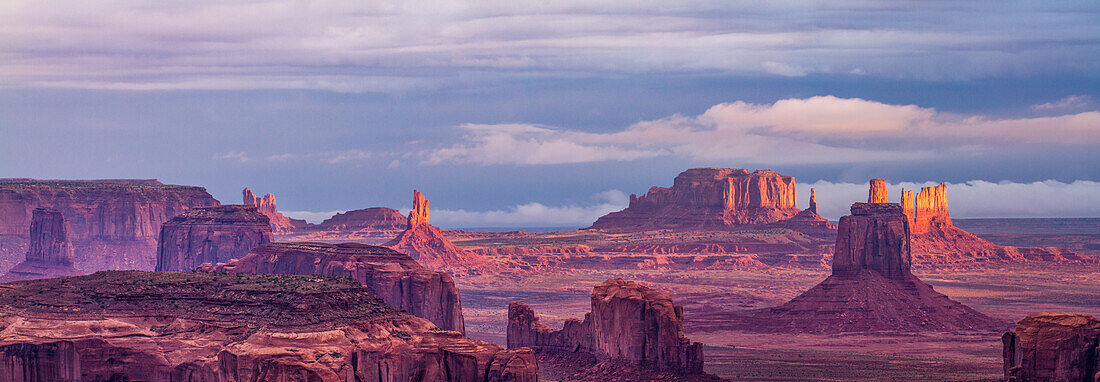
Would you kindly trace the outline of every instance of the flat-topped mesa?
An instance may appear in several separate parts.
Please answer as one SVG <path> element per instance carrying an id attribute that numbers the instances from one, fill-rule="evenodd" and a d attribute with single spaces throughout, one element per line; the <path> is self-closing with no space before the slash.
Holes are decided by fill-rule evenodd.
<path id="1" fill-rule="evenodd" d="M 870 186 L 867 203 L 888 203 L 888 184 L 884 179 L 870 179 Z"/>
<path id="2" fill-rule="evenodd" d="M 920 234 L 930 231 L 933 226 L 953 226 L 948 208 L 946 196 L 946 185 L 942 183 L 932 187 L 924 187 L 914 196 L 912 190 L 902 189 L 902 203 L 905 213 L 909 219 L 914 234 Z"/>
<path id="3" fill-rule="evenodd" d="M 0 289 L 0 381 L 21 381 L 431 381 L 532 382 L 538 379 L 537 361 L 530 349 L 504 349 L 497 344 L 465 338 L 458 332 L 441 330 L 431 323 L 390 306 L 358 282 L 341 277 L 195 272 L 171 272 L 107 271 L 86 276 L 15 282 Z"/>
<path id="4" fill-rule="evenodd" d="M 910 236 L 908 223 L 900 205 L 892 203 L 854 203 L 851 208 L 852 215 L 842 217 L 839 222 L 836 246 L 832 264 L 832 272 L 834 276 L 845 277 L 853 277 L 864 270 L 872 270 L 888 278 L 900 279 L 911 275 L 911 267 Z"/>
<path id="5" fill-rule="evenodd" d="M 1005 381 L 1075 381 L 1090 382 L 1100 380 L 1100 321 L 1093 316 L 1082 314 L 1048 313 L 1036 313 L 1029 315 L 1018 323 L 1014 331 L 1007 332 L 1002 336 L 1003 348 L 1003 367 Z"/>
<path id="6" fill-rule="evenodd" d="M 330 218 L 323 221 L 314 228 L 317 230 L 350 231 L 366 230 L 387 231 L 402 231 L 408 228 L 408 219 L 397 210 L 385 207 L 374 207 L 364 209 L 354 210 L 338 213 Z"/>
<path id="7" fill-rule="evenodd" d="M 256 197 L 250 189 L 246 187 L 242 192 L 243 196 L 243 204 L 248 205 L 255 206 L 257 210 L 265 215 L 270 219 L 273 232 L 277 234 L 287 234 L 299 229 L 304 228 L 307 224 L 304 220 L 292 219 L 278 212 L 277 207 L 277 203 L 274 195 L 269 193 L 260 198 Z"/>
<path id="8" fill-rule="evenodd" d="M 429 211 L 428 202 L 419 191 L 413 190 L 414 205 L 407 218 L 407 229 L 394 239 L 382 244 L 399 252 L 407 254 L 424 266 L 433 269 L 446 269 L 451 270 L 468 269 L 488 264 L 488 259 L 482 256 L 458 247 L 445 237 L 440 229 L 429 224 Z"/>
<path id="9" fill-rule="evenodd" d="M 796 206 L 796 187 L 794 178 L 765 169 L 750 172 L 746 169 L 718 168 L 695 168 L 683 172 L 676 177 L 671 188 L 653 187 L 643 196 L 631 195 L 629 208 L 600 217 L 590 228 L 595 229 L 621 229 L 628 230 L 674 228 L 725 228 L 738 225 L 767 224 L 790 218 L 800 211 Z"/>
<path id="10" fill-rule="evenodd" d="M 25 260 L 11 269 L 4 277 L 0 278 L 0 282 L 81 275 L 81 273 L 73 267 L 74 251 L 71 241 L 71 228 L 60 210 L 45 208 L 36 208 L 32 213 L 32 221 L 30 229 L 30 241 Z"/>
<path id="11" fill-rule="evenodd" d="M 452 277 L 445 272 L 433 271 L 423 267 L 409 256 L 384 247 L 353 243 L 335 244 L 311 243 L 272 243 L 253 248 L 248 255 L 201 269 L 221 272 L 340 276 L 352 278 L 360 282 L 391 305 L 405 310 L 414 315 L 430 320 L 442 329 L 464 332 L 464 323 L 458 290 Z"/>
<path id="12" fill-rule="evenodd" d="M 539 352 L 562 351 L 566 352 L 583 351 L 601 358 L 623 360 L 641 366 L 684 374 L 701 374 L 703 367 L 702 343 L 688 341 L 682 330 L 683 312 L 682 307 L 674 305 L 669 295 L 623 279 L 609 279 L 593 288 L 591 300 L 592 312 L 585 315 L 584 321 L 569 319 L 561 331 L 553 331 L 540 322 L 530 307 L 518 302 L 509 303 L 509 319 L 507 338 L 509 348 L 530 347 Z"/>
<path id="13" fill-rule="evenodd" d="M 162 225 L 158 249 L 158 261 L 155 271 L 185 271 L 194 269 L 204 263 L 218 263 L 245 256 L 252 248 L 272 242 L 273 237 L 272 228 L 269 218 L 252 205 L 222 205 L 224 206 L 194 208 L 181 215 L 175 217 Z"/>
<path id="14" fill-rule="evenodd" d="M 9 267 L 22 260 L 29 238 L 28 234 L 34 208 L 45 207 L 59 210 L 69 222 L 74 250 L 74 268 L 86 272 L 108 269 L 134 269 L 153 270 L 156 263 L 157 239 L 163 222 L 193 207 L 215 206 L 220 204 L 201 187 L 168 185 L 152 180 L 59 180 L 3 179 L 0 183 L 0 267 Z"/>

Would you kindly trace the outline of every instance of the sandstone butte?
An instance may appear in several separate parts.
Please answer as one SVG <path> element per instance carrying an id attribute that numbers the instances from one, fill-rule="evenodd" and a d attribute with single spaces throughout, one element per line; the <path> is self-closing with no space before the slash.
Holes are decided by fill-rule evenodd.
<path id="1" fill-rule="evenodd" d="M 816 195 L 815 190 L 811 188 L 808 208 L 800 212 L 791 218 L 770 224 L 769 226 L 787 228 L 802 232 L 810 232 L 815 231 L 827 235 L 837 228 L 836 226 L 817 213 Z"/>
<path id="2" fill-rule="evenodd" d="M 728 326 L 739 330 L 763 332 L 824 333 L 869 332 L 984 331 L 1003 329 L 1007 324 L 950 299 L 934 290 L 911 273 L 912 259 L 910 249 L 911 235 L 908 221 L 900 205 L 892 203 L 854 203 L 851 208 L 851 215 L 840 218 L 831 275 L 827 279 L 781 306 L 750 311 L 734 317 Z"/>
<path id="3" fill-rule="evenodd" d="M 682 331 L 683 313 L 682 307 L 674 305 L 669 294 L 621 279 L 609 279 L 593 288 L 591 299 L 592 312 L 586 314 L 584 320 L 568 319 L 561 331 L 553 331 L 540 322 L 531 308 L 519 302 L 510 302 L 508 312 L 507 344 L 509 348 L 529 347 L 540 353 L 587 353 L 606 360 L 616 360 L 658 371 L 668 371 L 677 374 L 703 374 L 703 359 L 702 343 L 689 341 Z"/>
<path id="4" fill-rule="evenodd" d="M 223 272 L 338 276 L 347 277 L 357 280 L 389 304 L 431 321 L 440 328 L 464 333 L 464 323 L 458 290 L 452 277 L 446 272 L 428 270 L 407 255 L 388 248 L 355 243 L 333 244 L 295 242 L 266 244 L 252 249 L 247 256 L 201 269 Z"/>
<path id="5" fill-rule="evenodd" d="M 68 223 L 62 213 L 58 210 L 45 208 L 36 208 L 32 213 L 32 220 L 30 228 L 30 241 L 25 260 L 9 270 L 7 274 L 0 278 L 1 282 L 71 276 L 82 274 L 73 267 L 74 252 L 71 240 L 71 230 Z"/>
<path id="6" fill-rule="evenodd" d="M 308 225 L 304 220 L 289 218 L 278 212 L 276 200 L 274 195 L 270 193 L 266 194 L 261 198 L 257 198 L 250 189 L 246 187 L 242 190 L 243 198 L 243 204 L 248 205 L 255 206 L 259 211 L 270 219 L 272 230 L 275 234 L 289 234 Z"/>
<path id="7" fill-rule="evenodd" d="M 1037 313 L 1029 315 L 1018 323 L 1014 331 L 1006 332 L 1002 337 L 1003 344 L 1004 376 L 1006 381 L 1057 381 L 1092 382 L 1100 380 L 1100 320 L 1088 315 L 1080 314 L 1048 313 Z"/>
<path id="8" fill-rule="evenodd" d="M 215 207 L 203 207 L 193 208 L 163 224 L 158 245 L 158 261 L 155 271 L 181 271 L 192 270 L 204 263 L 218 263 L 245 256 L 252 248 L 272 242 L 272 226 L 268 217 L 258 211 L 256 207 L 248 205 L 224 205 Z"/>
<path id="9" fill-rule="evenodd" d="M 771 170 L 757 170 L 751 173 L 746 169 L 718 168 L 693 168 L 680 173 L 674 180 L 672 188 L 653 187 L 643 196 L 631 195 L 629 205 L 626 209 L 600 217 L 589 229 L 622 230 L 632 231 L 654 229 L 720 229 L 740 225 L 753 225 L 773 223 L 790 218 L 800 212 L 796 205 L 796 185 L 793 177 L 781 175 Z"/>
<path id="10" fill-rule="evenodd" d="M 399 252 L 407 254 L 424 266 L 433 269 L 461 270 L 474 268 L 486 265 L 489 261 L 485 257 L 455 246 L 451 241 L 447 239 L 439 228 L 429 224 L 430 215 L 429 202 L 419 191 L 413 190 L 413 208 L 408 215 L 406 229 L 397 238 L 382 244 Z"/>
<path id="11" fill-rule="evenodd" d="M 1075 262 L 1088 261 L 1084 257 L 1072 252 L 1055 248 L 1021 247 L 1009 247 L 1001 246 L 980 238 L 955 226 L 952 222 L 947 203 L 947 186 L 942 183 L 936 186 L 924 187 L 914 195 L 913 190 L 901 190 L 900 203 L 908 221 L 912 234 L 912 251 L 915 257 L 914 262 L 919 265 L 936 267 L 973 266 L 985 263 L 1019 263 L 1035 261 L 1064 262 Z M 885 181 L 874 178 L 871 182 L 872 191 L 869 200 L 874 199 L 884 201 L 888 198 Z"/>
<path id="12" fill-rule="evenodd" d="M 156 242 L 162 223 L 190 208 L 219 205 L 217 201 L 201 187 L 166 185 L 154 180 L 60 180 L 0 179 L 0 268 L 7 269 L 22 259 L 29 242 L 28 234 L 34 208 L 45 207 L 59 210 L 69 222 L 71 228 L 75 268 L 86 273 L 109 269 L 128 269 L 151 270 L 155 268 L 157 247 Z"/>
<path id="13" fill-rule="evenodd" d="M 396 310 L 356 281 L 344 278 L 237 273 L 106 271 L 86 276 L 14 282 L 0 286 L 0 368 L 11 373 L 3 380 L 26 381 L 509 381 L 538 381 L 535 354 L 527 349 L 506 350 L 495 344 L 465 338 L 459 332 L 440 330 L 426 320 Z"/>

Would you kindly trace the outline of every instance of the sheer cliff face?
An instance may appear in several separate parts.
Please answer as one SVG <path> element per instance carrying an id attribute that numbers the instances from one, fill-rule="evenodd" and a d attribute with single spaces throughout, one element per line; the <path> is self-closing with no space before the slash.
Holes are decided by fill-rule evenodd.
<path id="1" fill-rule="evenodd" d="M 954 227 L 949 214 L 946 196 L 946 185 L 942 183 L 933 187 L 924 187 L 914 196 L 912 190 L 902 190 L 902 206 L 910 222 L 914 234 L 922 234 L 943 227 Z"/>
<path id="2" fill-rule="evenodd" d="M 258 211 L 268 217 L 271 223 L 273 232 L 277 234 L 288 234 L 307 225 L 305 221 L 287 217 L 277 211 L 277 203 L 274 195 L 269 193 L 260 198 L 256 197 L 250 189 L 246 187 L 242 190 L 243 198 L 243 204 L 257 207 Z"/>
<path id="3" fill-rule="evenodd" d="M 1019 322 L 1014 331 L 1007 332 L 1002 336 L 1004 375 L 1006 381 L 1095 381 L 1100 379 L 1100 320 L 1088 315 L 1080 314 L 1048 313 L 1037 313 L 1028 316 Z"/>
<path id="4" fill-rule="evenodd" d="M 0 282 L 56 277 L 73 276 L 81 274 L 73 266 L 74 252 L 71 240 L 71 231 L 68 223 L 60 211 L 46 208 L 36 208 L 32 214 L 32 221 L 30 229 L 30 241 L 25 260 L 14 267 L 2 278 Z"/>
<path id="5" fill-rule="evenodd" d="M 458 290 L 452 277 L 444 272 L 433 271 L 423 267 L 407 255 L 382 247 L 352 243 L 336 244 L 306 243 L 274 243 L 254 248 L 247 256 L 212 266 L 212 270 L 225 272 L 339 276 L 350 277 L 360 282 L 391 305 L 404 309 L 412 314 L 429 320 L 443 329 L 464 332 L 464 324 Z"/>
<path id="6" fill-rule="evenodd" d="M 157 271 L 181 271 L 192 270 L 204 263 L 218 263 L 245 256 L 252 248 L 272 242 L 272 231 L 270 220 L 253 206 L 225 205 L 226 206 L 193 208 L 182 215 L 173 218 L 162 225 L 158 249 Z"/>
<path id="7" fill-rule="evenodd" d="M 681 307 L 674 305 L 669 295 L 620 279 L 610 279 L 594 287 L 592 298 L 592 312 L 586 315 L 584 321 L 568 320 L 561 331 L 553 331 L 540 322 L 532 309 L 521 303 L 513 302 L 509 306 L 508 344 L 510 348 L 521 347 L 530 347 L 540 351 L 585 351 L 603 358 L 619 359 L 643 366 L 686 374 L 702 374 L 703 360 L 702 343 L 688 341 L 682 330 L 683 312 Z"/>
<path id="8" fill-rule="evenodd" d="M 468 339 L 453 331 L 441 331 L 429 322 L 394 309 L 354 280 L 317 276 L 115 271 L 78 277 L 20 282 L 0 291 L 0 370 L 11 371 L 6 380 L 279 381 L 537 381 L 537 367 L 533 352 L 525 349 L 506 350 L 494 344 Z"/>
<path id="9" fill-rule="evenodd" d="M 76 268 L 88 272 L 106 269 L 153 269 L 156 261 L 156 241 L 162 223 L 190 208 L 219 205 L 202 187 L 164 185 L 153 180 L 54 181 L 50 180 L 7 179 L 0 181 L 0 240 L 3 248 L 26 248 L 33 210 L 42 206 L 61 211 L 70 224 L 75 255 L 74 264 Z M 23 257 L 23 251 L 10 250 L 0 254 L 0 265 L 9 266 Z"/>
<path id="10" fill-rule="evenodd" d="M 699 168 L 688 170 L 678 175 L 671 188 L 653 187 L 642 197 L 632 195 L 628 209 L 606 215 L 597 220 L 591 228 L 601 229 L 704 228 L 718 228 L 739 225 L 772 223 L 792 217 L 799 212 L 796 206 L 796 185 L 793 177 L 784 176 L 770 170 L 758 170 L 752 173 L 745 169 L 711 168 Z"/>
<path id="11" fill-rule="evenodd" d="M 853 276 L 864 270 L 872 270 L 888 278 L 900 279 L 911 275 L 910 233 L 907 220 L 899 205 L 891 203 L 856 203 L 851 208 L 852 215 L 842 217 L 839 222 L 835 253 L 833 258 L 832 269 L 833 275 L 845 277 Z"/>

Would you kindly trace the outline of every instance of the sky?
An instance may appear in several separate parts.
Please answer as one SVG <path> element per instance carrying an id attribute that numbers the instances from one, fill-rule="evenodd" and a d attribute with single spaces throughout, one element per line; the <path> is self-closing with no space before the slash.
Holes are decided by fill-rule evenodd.
<path id="1" fill-rule="evenodd" d="M 690 167 L 769 168 L 797 178 L 801 207 L 810 186 L 815 187 L 824 216 L 836 219 L 860 197 L 868 178 L 883 177 L 898 187 L 946 182 L 953 217 L 1100 216 L 1100 47 L 1100 2 L 939 1 L 903 2 L 865 0 L 736 2 L 474 1 L 55 1 L 0 1 L 0 177 L 69 178 L 157 178 L 167 183 L 201 185 L 224 203 L 238 203 L 242 187 L 277 195 L 280 210 L 316 221 L 336 211 L 379 206 L 409 208 L 414 187 L 432 200 L 434 223 L 446 227 L 584 226 L 606 212 L 623 208 L 629 194 L 669 185 L 676 174 Z"/>

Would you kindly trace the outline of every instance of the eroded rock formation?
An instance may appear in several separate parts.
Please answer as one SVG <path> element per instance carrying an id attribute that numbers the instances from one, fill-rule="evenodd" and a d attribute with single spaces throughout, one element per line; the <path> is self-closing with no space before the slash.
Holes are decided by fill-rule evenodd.
<path id="1" fill-rule="evenodd" d="M 86 273 L 107 269 L 130 269 L 153 270 L 156 264 L 157 240 L 162 223 L 190 208 L 220 204 L 201 187 L 165 185 L 155 180 L 58 180 L 0 179 L 0 254 L 0 266 L 7 268 L 20 261 L 26 251 L 33 210 L 42 206 L 60 210 L 70 224 L 75 252 L 74 267 Z"/>
<path id="2" fill-rule="evenodd" d="M 267 216 L 270 220 L 272 227 L 272 231 L 277 234 L 288 234 L 298 229 L 304 228 L 307 224 L 304 220 L 294 219 L 285 216 L 278 211 L 275 196 L 269 193 L 260 198 L 256 197 L 250 189 L 246 187 L 243 191 L 243 204 L 248 205 L 255 206 L 257 210 Z"/>
<path id="3" fill-rule="evenodd" d="M 1088 315 L 1080 314 L 1048 313 L 1037 313 L 1029 315 L 1018 323 L 1014 331 L 1007 332 L 1002 336 L 1003 346 L 1004 374 L 1006 381 L 1068 381 L 1093 382 L 1100 379 L 1100 320 Z"/>
<path id="4" fill-rule="evenodd" d="M 446 273 L 427 269 L 408 256 L 388 248 L 354 243 L 334 244 L 310 243 L 274 243 L 257 247 L 246 256 L 213 266 L 207 269 L 221 272 L 340 276 L 356 279 L 382 298 L 389 304 L 405 310 L 412 314 L 429 320 L 443 329 L 465 332 L 459 293 L 452 277 Z"/>
<path id="5" fill-rule="evenodd" d="M 428 321 L 396 310 L 354 280 L 330 277 L 192 272 L 125 272 L 113 271 L 78 277 L 28 281 L 4 285 L 0 292 L 0 369 L 10 373 L 3 380 L 24 381 L 98 381 L 117 380 L 176 381 L 537 381 L 537 367 L 533 352 L 527 349 L 503 349 L 495 344 L 469 339 L 454 331 L 441 331 Z"/>
<path id="6" fill-rule="evenodd" d="M 155 271 L 181 271 L 192 270 L 204 263 L 218 263 L 245 256 L 252 248 L 272 242 L 272 226 L 268 217 L 258 211 L 256 207 L 249 205 L 224 205 L 222 206 L 193 208 L 181 215 L 175 217 L 162 225 L 158 249 L 158 261 Z"/>
<path id="7" fill-rule="evenodd" d="M 383 245 L 399 252 L 407 254 L 424 266 L 434 269 L 467 269 L 488 264 L 488 259 L 469 251 L 459 248 L 446 238 L 440 229 L 429 224 L 429 213 L 428 200 L 424 198 L 422 194 L 415 190 L 413 191 L 414 203 L 407 219 L 407 228 L 399 236 Z"/>
<path id="8" fill-rule="evenodd" d="M 732 320 L 730 327 L 748 331 L 830 333 L 892 331 L 983 331 L 1004 328 L 1005 323 L 982 314 L 935 291 L 911 273 L 912 264 L 909 223 L 900 205 L 891 203 L 854 203 L 851 208 L 851 215 L 840 218 L 831 275 L 821 283 L 781 306 L 746 312 Z"/>
<path id="9" fill-rule="evenodd" d="M 370 208 L 355 210 L 339 213 L 317 225 L 316 230 L 326 230 L 352 232 L 361 230 L 386 231 L 397 233 L 406 229 L 408 225 L 407 218 L 395 209 L 383 207 Z"/>
<path id="10" fill-rule="evenodd" d="M 7 274 L 0 278 L 0 282 L 71 276 L 82 274 L 73 267 L 74 252 L 71 240 L 71 230 L 68 223 L 60 210 L 44 208 L 36 208 L 32 213 L 32 220 L 30 228 L 30 241 L 25 260 L 9 270 Z"/>
<path id="11" fill-rule="evenodd" d="M 683 314 L 682 307 L 674 305 L 669 295 L 622 279 L 609 279 L 593 288 L 591 300 L 592 312 L 587 314 L 582 322 L 574 319 L 567 320 L 562 330 L 555 332 L 540 322 L 531 308 L 519 302 L 510 302 L 507 340 L 509 348 L 529 347 L 539 351 L 564 352 L 587 352 L 602 358 L 622 360 L 658 370 L 671 371 L 684 374 L 701 374 L 703 365 L 702 343 L 688 341 L 682 330 Z"/>
<path id="12" fill-rule="evenodd" d="M 888 184 L 884 179 L 870 179 L 870 186 L 868 199 L 867 203 L 888 203 Z"/>
<path id="13" fill-rule="evenodd" d="M 642 197 L 631 195 L 629 208 L 600 217 L 590 228 L 616 230 L 636 230 L 670 228 L 724 228 L 737 225 L 774 223 L 791 217 L 799 212 L 796 206 L 796 185 L 793 177 L 781 175 L 771 170 L 759 170 L 751 172 L 745 169 L 715 168 L 695 168 L 683 172 L 676 177 L 672 188 L 653 187 Z"/>
<path id="14" fill-rule="evenodd" d="M 820 234 L 827 235 L 837 228 L 836 226 L 817 213 L 817 208 L 815 190 L 811 189 L 809 204 L 808 208 L 799 212 L 799 213 L 789 219 L 774 223 L 771 226 L 787 228 L 807 233 L 816 231 Z"/>

